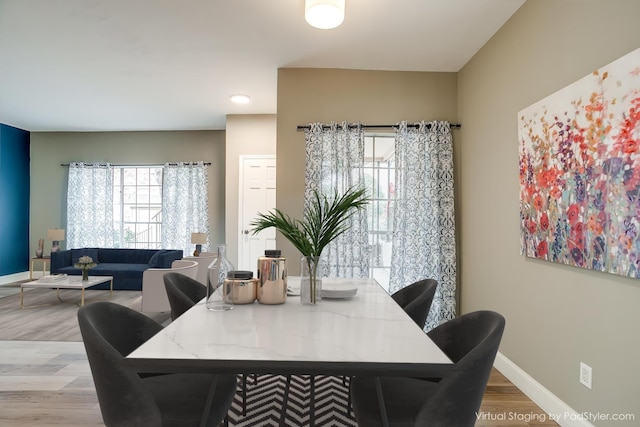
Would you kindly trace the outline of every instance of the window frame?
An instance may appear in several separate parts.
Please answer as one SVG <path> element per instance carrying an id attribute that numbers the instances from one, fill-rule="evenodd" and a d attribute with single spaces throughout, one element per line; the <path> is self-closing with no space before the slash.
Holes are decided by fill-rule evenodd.
<path id="1" fill-rule="evenodd" d="M 163 177 L 163 167 L 159 165 L 127 165 L 127 166 L 113 166 L 113 205 L 114 247 L 123 248 L 152 249 L 160 249 L 162 245 Z M 135 182 L 131 183 L 132 176 L 125 176 L 129 170 L 135 170 Z M 144 215 L 147 219 L 141 218 L 140 213 L 145 210 L 149 213 Z M 141 174 L 142 169 L 147 171 L 146 177 Z M 126 212 L 127 208 L 133 209 L 134 213 Z M 133 202 L 126 199 L 131 197 L 135 198 Z M 129 241 L 127 236 L 130 236 L 134 238 Z M 153 179 L 152 174 L 156 175 Z"/>
<path id="2" fill-rule="evenodd" d="M 391 246 L 393 231 L 393 211 L 395 188 L 395 135 L 391 133 L 365 133 L 365 149 L 363 165 L 363 171 L 371 200 L 368 215 L 368 236 L 370 248 L 370 256 L 369 277 L 376 279 L 382 286 L 388 290 L 391 270 Z M 380 209 L 382 205 L 386 205 L 386 219 L 382 217 Z M 381 185 L 386 187 L 383 192 Z"/>

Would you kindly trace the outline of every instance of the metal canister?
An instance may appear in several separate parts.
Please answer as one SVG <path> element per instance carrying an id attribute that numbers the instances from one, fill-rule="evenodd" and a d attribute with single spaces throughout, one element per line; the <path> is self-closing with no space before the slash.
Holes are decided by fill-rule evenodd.
<path id="1" fill-rule="evenodd" d="M 224 282 L 223 296 L 226 301 L 230 299 L 233 304 L 249 304 L 254 302 L 256 298 L 256 291 L 258 283 L 258 279 L 253 277 L 253 271 L 244 271 L 237 270 L 233 271 L 229 271 Z"/>
<path id="2" fill-rule="evenodd" d="M 257 298 L 260 303 L 265 304 L 282 304 L 286 302 L 287 290 L 287 278 L 286 259 L 282 257 L 280 250 L 275 249 L 273 250 L 265 250 L 265 255 L 258 258 L 257 272 L 258 278 Z"/>

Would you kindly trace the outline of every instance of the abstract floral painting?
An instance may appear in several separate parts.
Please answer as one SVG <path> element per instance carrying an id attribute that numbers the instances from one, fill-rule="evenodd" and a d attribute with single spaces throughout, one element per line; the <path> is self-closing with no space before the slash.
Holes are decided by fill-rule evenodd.
<path id="1" fill-rule="evenodd" d="M 640 279 L 640 48 L 534 104 L 518 112 L 521 241 L 521 252 L 527 256 Z"/>

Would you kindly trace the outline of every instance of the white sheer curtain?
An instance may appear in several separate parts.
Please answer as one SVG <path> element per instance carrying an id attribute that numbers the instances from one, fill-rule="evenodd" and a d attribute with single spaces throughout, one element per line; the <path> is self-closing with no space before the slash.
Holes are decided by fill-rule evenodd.
<path id="1" fill-rule="evenodd" d="M 333 122 L 329 126 L 318 123 L 311 124 L 305 132 L 306 154 L 305 195 L 305 205 L 310 201 L 314 190 L 329 197 L 333 196 L 336 191 L 341 194 L 353 186 L 364 186 L 363 164 L 364 154 L 364 133 L 361 125 L 352 125 L 344 122 L 339 125 Z M 369 251 L 367 225 L 367 215 L 364 210 L 360 210 L 352 216 L 349 230 L 340 236 L 325 248 L 322 254 L 324 265 L 323 276 L 334 277 L 369 277 Z"/>
<path id="2" fill-rule="evenodd" d="M 194 246 L 191 242 L 191 232 L 200 232 L 209 234 L 208 205 L 208 176 L 207 167 L 203 162 L 187 163 L 168 163 L 163 166 L 163 193 L 162 234 L 162 247 L 169 249 L 182 249 L 185 256 L 193 251 Z M 207 251 L 210 243 L 203 244 L 203 251 Z"/>
<path id="3" fill-rule="evenodd" d="M 96 247 L 111 248 L 114 244 L 113 213 L 113 168 L 109 163 L 105 164 L 74 162 L 69 165 L 67 200 L 66 248 Z"/>
<path id="4" fill-rule="evenodd" d="M 393 292 L 418 280 L 429 278 L 436 279 L 439 283 L 426 326 L 427 331 L 447 320 L 454 318 L 456 313 L 456 264 L 453 171 L 453 145 L 449 122 L 420 122 L 417 128 L 408 126 L 406 122 L 401 122 L 396 131 L 395 153 L 396 169 L 396 197 L 393 221 L 393 233 L 390 290 Z"/>

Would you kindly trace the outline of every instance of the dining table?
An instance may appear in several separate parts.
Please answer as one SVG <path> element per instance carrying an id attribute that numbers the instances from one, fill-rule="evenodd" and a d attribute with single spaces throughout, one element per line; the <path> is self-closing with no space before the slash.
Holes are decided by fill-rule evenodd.
<path id="1" fill-rule="evenodd" d="M 425 377 L 438 376 L 455 369 L 455 365 L 374 279 L 322 278 L 323 298 L 317 304 L 309 305 L 301 304 L 300 297 L 289 295 L 284 304 L 270 305 L 256 303 L 236 305 L 231 310 L 218 312 L 208 310 L 203 299 L 127 356 L 122 363 L 139 372 L 250 374 L 374 376 L 406 376 Z M 288 281 L 291 294 L 295 295 L 300 285 L 299 277 L 289 276 Z M 383 397 L 378 389 L 382 417 L 386 421 Z"/>

